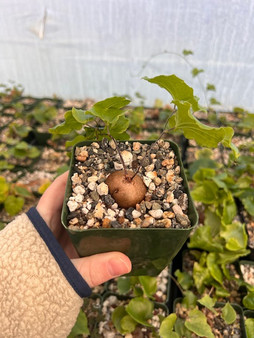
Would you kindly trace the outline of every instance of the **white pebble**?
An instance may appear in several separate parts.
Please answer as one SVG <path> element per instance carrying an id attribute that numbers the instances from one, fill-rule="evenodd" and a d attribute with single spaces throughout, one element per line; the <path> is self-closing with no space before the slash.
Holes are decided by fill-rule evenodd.
<path id="1" fill-rule="evenodd" d="M 83 195 L 79 194 L 78 193 L 75 197 L 75 201 L 79 203 L 81 203 L 83 201 L 84 197 Z"/>
<path id="2" fill-rule="evenodd" d="M 133 218 L 135 219 L 140 217 L 141 215 L 141 213 L 139 211 L 135 210 L 133 210 L 132 213 Z"/>
<path id="3" fill-rule="evenodd" d="M 80 185 L 76 186 L 73 190 L 75 194 L 84 194 L 85 193 L 85 189 L 81 186 Z"/>
<path id="4" fill-rule="evenodd" d="M 105 195 L 107 195 L 109 191 L 108 186 L 106 183 L 103 182 L 97 186 L 97 191 L 100 196 Z"/>
<path id="5" fill-rule="evenodd" d="M 75 211 L 78 207 L 78 203 L 75 201 L 69 201 L 68 200 L 67 205 L 70 211 L 71 212 Z"/>
<path id="6" fill-rule="evenodd" d="M 150 183 L 149 188 L 150 191 L 155 191 L 156 187 L 154 183 L 152 183 L 154 182 Z"/>
<path id="7" fill-rule="evenodd" d="M 90 178 L 89 176 L 87 180 L 89 184 L 91 182 L 96 182 L 98 179 L 98 177 L 96 176 L 90 176 Z"/>
<path id="8" fill-rule="evenodd" d="M 78 174 L 79 173 L 74 173 L 74 174 L 71 178 L 71 179 L 74 185 L 75 184 L 81 184 L 82 182 Z"/>
<path id="9" fill-rule="evenodd" d="M 150 171 L 146 173 L 146 177 L 147 177 L 153 180 L 154 179 L 157 177 L 157 172 L 155 171 Z"/>
<path id="10" fill-rule="evenodd" d="M 151 210 L 150 209 L 149 214 L 156 219 L 158 219 L 162 217 L 163 215 L 163 211 L 160 209 L 156 209 L 158 210 Z"/>
<path id="11" fill-rule="evenodd" d="M 126 150 L 123 150 L 121 153 L 123 160 L 126 166 L 131 165 L 133 158 L 133 157 L 132 153 Z"/>
<path id="12" fill-rule="evenodd" d="M 88 188 L 92 191 L 96 190 L 97 185 L 95 181 L 93 181 L 88 184 Z"/>
<path id="13" fill-rule="evenodd" d="M 143 180 L 145 185 L 148 187 L 149 187 L 149 186 L 152 181 L 151 179 L 145 176 L 143 176 Z"/>
<path id="14" fill-rule="evenodd" d="M 119 170 L 123 169 L 123 165 L 121 163 L 115 162 L 114 163 L 114 168 L 115 170 Z"/>

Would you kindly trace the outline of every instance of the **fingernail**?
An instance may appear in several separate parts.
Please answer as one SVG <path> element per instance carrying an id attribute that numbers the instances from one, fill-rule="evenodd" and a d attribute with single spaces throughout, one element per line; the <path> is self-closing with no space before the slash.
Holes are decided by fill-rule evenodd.
<path id="1" fill-rule="evenodd" d="M 126 261 L 120 258 L 111 258 L 108 262 L 108 270 L 109 272 L 112 277 L 116 277 L 127 273 L 131 271 L 131 265 L 129 261 Z"/>

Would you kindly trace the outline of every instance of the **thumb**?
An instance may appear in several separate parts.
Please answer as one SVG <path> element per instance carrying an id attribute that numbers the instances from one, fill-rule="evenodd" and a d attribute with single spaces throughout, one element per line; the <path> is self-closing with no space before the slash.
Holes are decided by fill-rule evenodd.
<path id="1" fill-rule="evenodd" d="M 94 255 L 87 257 L 82 258 L 72 259 L 72 262 L 76 268 L 85 280 L 90 287 L 93 287 L 103 283 L 111 279 L 130 272 L 131 270 L 131 262 L 129 258 L 125 255 L 119 252 L 110 252 L 108 253 L 103 253 Z"/>

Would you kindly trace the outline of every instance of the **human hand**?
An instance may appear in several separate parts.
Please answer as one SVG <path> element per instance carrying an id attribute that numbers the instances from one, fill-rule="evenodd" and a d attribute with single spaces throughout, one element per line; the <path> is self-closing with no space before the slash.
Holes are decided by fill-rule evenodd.
<path id="1" fill-rule="evenodd" d="M 118 252 L 112 252 L 93 255 L 88 257 L 80 258 L 79 257 L 72 243 L 66 230 L 61 223 L 61 212 L 63 203 L 66 184 L 68 176 L 68 172 L 67 172 L 56 178 L 54 182 L 49 187 L 41 197 L 37 206 L 37 210 L 49 227 L 67 255 L 71 260 L 74 265 L 90 287 L 93 287 L 107 281 L 108 280 L 126 273 L 130 272 L 131 268 L 131 263 L 128 257 L 122 253 Z"/>

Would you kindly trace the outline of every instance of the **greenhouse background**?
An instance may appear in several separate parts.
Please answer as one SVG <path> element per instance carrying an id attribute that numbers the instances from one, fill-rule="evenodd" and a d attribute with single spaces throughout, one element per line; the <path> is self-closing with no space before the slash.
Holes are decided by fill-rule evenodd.
<path id="1" fill-rule="evenodd" d="M 227 337 L 254 338 L 254 44 L 254 0 L 61 0 L 0 0 L 0 337 L 110 338 L 115 337 L 137 338 Z"/>
<path id="2" fill-rule="evenodd" d="M 82 99 L 88 97 L 97 100 L 117 94 L 123 95 L 127 94 L 134 98 L 136 91 L 146 98 L 146 105 L 152 106 L 157 97 L 168 103 L 168 96 L 160 90 L 147 85 L 141 78 L 145 76 L 153 76 L 161 74 L 176 74 L 193 87 L 197 96 L 201 98 L 201 103 L 206 104 L 202 87 L 211 82 L 216 86 L 216 97 L 227 110 L 235 106 L 242 106 L 246 109 L 253 110 L 254 106 L 253 84 L 254 74 L 254 23 L 253 19 L 254 5 L 253 0 L 217 0 L 207 1 L 195 0 L 191 1 L 181 0 L 100 0 L 72 1 L 40 0 L 30 1 L 0 0 L 0 80 L 3 84 L 10 80 L 23 85 L 27 94 L 37 97 L 57 95 L 62 98 Z M 188 59 L 194 67 L 206 71 L 199 74 L 200 81 L 196 78 L 192 78 L 189 65 L 179 55 L 184 49 L 193 51 L 194 55 L 190 55 Z"/>

